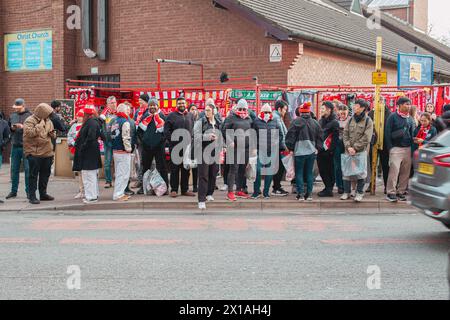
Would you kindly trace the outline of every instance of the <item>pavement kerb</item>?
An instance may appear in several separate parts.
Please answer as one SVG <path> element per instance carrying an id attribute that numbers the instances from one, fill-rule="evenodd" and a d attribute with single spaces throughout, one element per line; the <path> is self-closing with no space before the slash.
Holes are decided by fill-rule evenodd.
<path id="1" fill-rule="evenodd" d="M 235 212 L 246 211 L 259 213 L 290 212 L 346 213 L 353 214 L 398 212 L 401 213 L 418 213 L 417 209 L 405 203 L 390 203 L 386 201 L 378 201 L 370 200 L 357 204 L 353 202 L 344 202 L 339 200 L 333 201 L 318 201 L 299 203 L 293 200 L 287 201 L 264 201 L 245 200 L 232 203 L 228 201 L 217 201 L 207 204 L 208 210 L 205 212 Z M 45 212 L 94 212 L 98 211 L 119 212 L 129 212 L 146 213 L 151 214 L 155 212 L 168 211 L 180 213 L 185 211 L 192 212 L 198 211 L 197 203 L 193 201 L 160 202 L 148 201 L 120 202 L 105 201 L 87 205 L 85 204 L 60 204 L 45 206 L 28 207 L 19 209 L 8 209 L 0 206 L 0 213 L 22 213 Z"/>

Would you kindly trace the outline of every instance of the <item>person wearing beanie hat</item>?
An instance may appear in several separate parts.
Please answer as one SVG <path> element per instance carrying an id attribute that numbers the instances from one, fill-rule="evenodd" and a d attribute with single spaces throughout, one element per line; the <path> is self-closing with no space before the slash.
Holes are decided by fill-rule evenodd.
<path id="1" fill-rule="evenodd" d="M 228 181 L 227 179 L 228 190 L 227 199 L 231 201 L 236 201 L 236 197 L 246 199 L 250 198 L 248 194 L 244 192 L 246 183 L 245 172 L 247 166 L 249 162 L 249 150 L 250 144 L 249 137 L 246 137 L 244 146 L 238 145 L 238 138 L 237 133 L 242 131 L 247 133 L 252 127 L 253 121 L 249 114 L 247 101 L 244 99 L 240 99 L 235 108 L 223 122 L 222 131 L 222 135 L 227 146 L 227 151 L 231 150 L 234 152 L 227 152 L 227 164 L 229 164 Z M 236 194 L 232 191 L 236 180 Z M 230 154 L 234 155 L 234 159 L 230 159 Z"/>
<path id="2" fill-rule="evenodd" d="M 160 110 L 158 106 L 158 99 L 152 98 L 149 102 L 149 107 L 143 117 L 144 118 L 136 129 L 142 143 L 142 151 L 141 162 L 142 172 L 145 174 L 151 167 L 154 159 L 156 163 L 156 168 L 168 187 L 169 185 L 168 174 L 165 161 L 165 149 L 164 126 L 166 118 Z M 144 194 L 144 189 L 142 185 L 137 192 L 137 194 Z"/>
<path id="3" fill-rule="evenodd" d="M 339 139 L 339 125 L 334 109 L 335 107 L 333 103 L 329 101 L 325 101 L 322 105 L 321 112 L 321 118 L 319 122 L 323 132 L 322 138 L 324 142 L 323 146 L 319 150 L 317 161 L 320 175 L 325 186 L 325 187 L 322 191 L 318 193 L 318 197 L 333 197 L 333 190 L 335 183 L 334 156 L 334 152 Z"/>
<path id="4" fill-rule="evenodd" d="M 42 201 L 52 201 L 55 199 L 47 194 L 47 187 L 53 162 L 54 153 L 52 139 L 56 139 L 56 131 L 50 118 L 53 110 L 48 104 L 42 103 L 35 108 L 33 115 L 24 122 L 24 133 L 23 138 L 24 154 L 29 163 L 30 176 L 29 181 L 29 202 L 32 204 L 38 204 Z M 36 197 L 36 192 L 39 187 L 40 202 Z"/>
<path id="5" fill-rule="evenodd" d="M 295 177 L 297 197 L 296 197 L 298 201 L 312 201 L 313 183 L 313 171 L 318 151 L 322 148 L 323 143 L 322 134 L 322 130 L 318 122 L 311 116 L 310 103 L 299 105 L 299 115 L 293 122 L 287 133 L 285 141 L 286 147 L 295 158 Z M 307 186 L 306 193 L 304 189 L 305 182 Z"/>
<path id="6" fill-rule="evenodd" d="M 132 142 L 132 132 L 128 112 L 128 106 L 122 102 L 117 109 L 117 118 L 111 129 L 112 143 L 113 154 L 115 174 L 115 178 L 113 200 L 116 201 L 129 201 L 130 196 L 126 195 L 125 192 L 127 188 L 131 172 L 131 162 Z"/>
<path id="7" fill-rule="evenodd" d="M 98 182 L 98 172 L 102 167 L 102 161 L 100 151 L 99 139 L 105 140 L 106 139 L 101 128 L 101 121 L 97 117 L 97 112 L 95 107 L 91 105 L 87 105 L 84 109 L 84 119 L 75 144 L 75 151 L 72 170 L 75 172 L 81 172 L 81 179 L 83 184 L 84 194 L 83 202 L 87 204 L 98 202 L 99 193 Z"/>
<path id="8" fill-rule="evenodd" d="M 150 98 L 147 93 L 142 93 L 139 98 L 139 108 L 135 112 L 135 114 L 133 118 L 135 122 L 136 128 L 139 127 L 140 123 L 145 119 L 145 114 L 147 114 L 149 105 Z M 144 172 L 140 161 L 136 165 L 136 172 L 138 172 L 138 180 L 134 186 L 136 188 L 143 188 L 143 182 L 142 184 Z M 137 145 L 136 152 L 138 158 L 142 159 L 143 150 L 142 141 L 142 136 L 139 134 L 137 134 L 136 147 Z"/>
<path id="9" fill-rule="evenodd" d="M 256 179 L 254 183 L 254 190 L 252 195 L 252 199 L 257 199 L 261 197 L 261 175 L 265 175 L 264 182 L 264 187 L 262 195 L 266 199 L 270 199 L 270 194 L 269 193 L 274 174 L 278 171 L 278 166 L 281 165 L 279 158 L 280 150 L 285 150 L 286 148 L 284 144 L 285 138 L 278 121 L 274 121 L 272 107 L 268 104 L 264 104 L 258 117 L 253 121 L 252 126 L 256 133 L 257 149 L 257 162 Z"/>
<path id="10" fill-rule="evenodd" d="M 13 107 L 14 111 L 10 116 L 9 122 L 11 134 L 11 173 L 11 191 L 6 197 L 7 200 L 16 198 L 17 196 L 20 178 L 20 168 L 23 166 L 25 173 L 25 189 L 28 199 L 29 170 L 28 160 L 24 157 L 23 148 L 23 125 L 26 119 L 33 114 L 26 108 L 24 99 L 20 98 L 15 100 Z"/>

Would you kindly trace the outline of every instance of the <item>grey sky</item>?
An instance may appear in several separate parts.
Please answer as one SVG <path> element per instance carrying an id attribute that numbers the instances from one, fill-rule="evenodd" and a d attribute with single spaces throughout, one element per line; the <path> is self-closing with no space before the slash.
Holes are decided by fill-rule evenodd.
<path id="1" fill-rule="evenodd" d="M 433 31 L 432 29 L 433 36 L 439 37 L 444 36 L 450 37 L 450 22 L 449 18 L 450 8 L 450 0 L 429 0 L 429 23 L 433 25 Z"/>

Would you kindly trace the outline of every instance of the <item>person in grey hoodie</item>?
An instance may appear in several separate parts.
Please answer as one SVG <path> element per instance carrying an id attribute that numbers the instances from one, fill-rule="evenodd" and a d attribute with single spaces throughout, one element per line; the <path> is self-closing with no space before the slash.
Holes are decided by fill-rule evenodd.
<path id="1" fill-rule="evenodd" d="M 296 182 L 297 194 L 297 200 L 302 201 L 307 200 L 312 202 L 313 180 L 313 170 L 317 155 L 323 143 L 323 132 L 318 121 L 311 117 L 311 103 L 306 101 L 299 109 L 300 117 L 296 118 L 287 133 L 285 142 L 286 146 L 295 157 Z M 304 188 L 305 179 L 307 186 L 306 194 L 305 195 Z"/>

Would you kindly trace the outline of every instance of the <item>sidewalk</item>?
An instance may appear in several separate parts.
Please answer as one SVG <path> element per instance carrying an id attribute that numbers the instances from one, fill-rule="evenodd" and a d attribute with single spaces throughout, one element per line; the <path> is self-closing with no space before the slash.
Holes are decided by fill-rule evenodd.
<path id="1" fill-rule="evenodd" d="M 104 181 L 100 181 L 100 198 L 98 203 L 86 205 L 81 201 L 73 198 L 78 192 L 78 184 L 76 180 L 68 178 L 51 177 L 47 191 L 57 200 L 50 202 L 43 202 L 39 205 L 32 205 L 27 201 L 24 190 L 24 176 L 22 172 L 19 188 L 19 193 L 16 199 L 6 201 L 0 207 L 0 212 L 69 212 L 106 211 L 110 213 L 148 213 L 166 211 L 181 213 L 198 211 L 197 197 L 185 197 L 171 198 L 167 196 L 162 197 L 134 195 L 128 202 L 112 202 L 113 189 L 104 189 Z M 300 203 L 295 199 L 295 195 L 291 194 L 287 197 L 273 197 L 269 200 L 262 199 L 256 200 L 248 200 L 240 199 L 235 202 L 226 201 L 226 192 L 216 190 L 214 195 L 215 201 L 207 204 L 207 212 L 225 212 L 236 213 L 236 209 L 240 212 L 258 212 L 327 213 L 353 213 L 357 214 L 376 213 L 417 213 L 417 210 L 405 202 L 391 203 L 385 200 L 382 190 L 374 196 L 366 195 L 363 202 L 359 204 L 352 201 L 340 201 L 337 192 L 333 198 L 318 198 L 316 193 L 321 190 L 321 183 L 316 183 L 314 187 L 314 201 Z M 4 200 L 10 189 L 9 166 L 4 164 L 0 172 L 0 199 Z M 285 190 L 291 191 L 291 186 L 286 183 Z M 217 180 L 220 187 L 223 183 L 222 179 Z M 248 187 L 252 192 L 252 186 Z"/>

